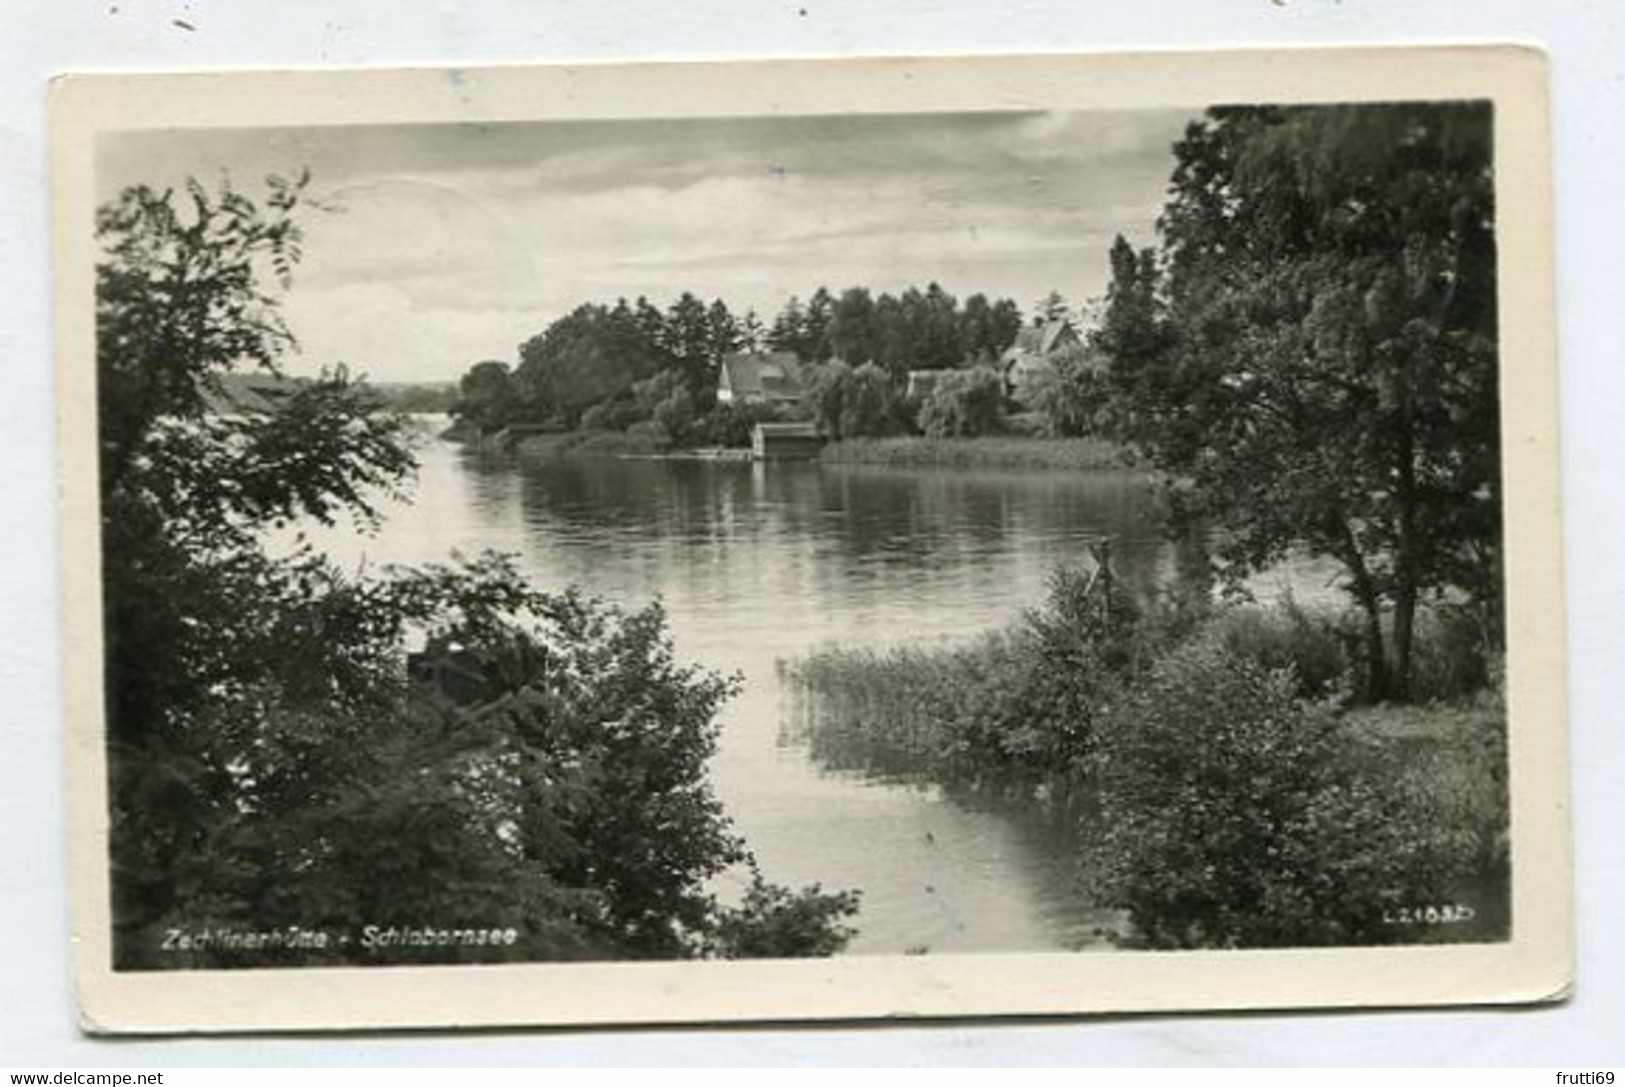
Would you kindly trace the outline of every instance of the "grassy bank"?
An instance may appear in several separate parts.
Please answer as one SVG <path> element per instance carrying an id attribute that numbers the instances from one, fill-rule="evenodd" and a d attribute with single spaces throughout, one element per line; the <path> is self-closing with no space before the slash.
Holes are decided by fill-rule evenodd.
<path id="1" fill-rule="evenodd" d="M 1421 674 L 1424 705 L 1349 705 L 1356 649 L 1343 616 L 1306 613 L 1294 606 L 1136 610 L 1127 602 L 1105 615 L 1077 578 L 1060 577 L 1047 602 L 1013 627 L 956 647 L 826 650 L 784 666 L 813 755 L 828 765 L 968 791 L 1047 816 L 1072 844 L 1079 888 L 1092 905 L 1124 909 L 1132 920 L 1123 940 L 1148 947 L 1293 946 L 1471 941 L 1504 938 L 1508 922 L 1507 806 L 1504 707 L 1492 684 L 1464 685 L 1462 677 L 1491 675 L 1447 616 L 1433 616 L 1421 631 L 1432 668 Z"/>
<path id="2" fill-rule="evenodd" d="M 671 447 L 670 441 L 657 434 L 608 430 L 578 430 L 556 433 L 527 435 L 514 443 L 513 450 L 526 458 L 543 459 L 570 456 L 653 456 L 665 454 Z"/>
<path id="3" fill-rule="evenodd" d="M 974 438 L 943 438 L 909 437 L 853 439 L 829 443 L 821 453 L 825 463 L 860 463 L 912 467 L 1084 470 L 1122 467 L 1121 447 L 1103 440 L 1092 438 L 1052 438 L 1001 436 Z"/>

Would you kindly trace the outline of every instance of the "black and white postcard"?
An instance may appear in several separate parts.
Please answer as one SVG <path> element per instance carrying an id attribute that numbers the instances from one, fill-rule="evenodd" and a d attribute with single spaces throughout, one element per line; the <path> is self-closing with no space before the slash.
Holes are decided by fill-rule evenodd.
<path id="1" fill-rule="evenodd" d="M 64 619 L 75 951 L 84 1028 L 109 1032 L 545 1026 L 1542 1002 L 1565 996 L 1572 970 L 1558 460 L 1545 60 L 1527 49 L 1482 47 L 67 76 L 53 88 Z"/>

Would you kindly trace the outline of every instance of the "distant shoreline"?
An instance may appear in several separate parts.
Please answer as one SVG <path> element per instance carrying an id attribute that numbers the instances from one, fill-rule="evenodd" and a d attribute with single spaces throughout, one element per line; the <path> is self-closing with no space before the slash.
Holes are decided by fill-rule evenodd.
<path id="1" fill-rule="evenodd" d="M 1126 468 L 1124 448 L 1101 438 L 1059 438 L 997 436 L 970 438 L 943 438 L 909 437 L 852 439 L 828 443 L 819 458 L 825 464 L 876 464 L 909 467 L 1098 470 Z"/>
<path id="2" fill-rule="evenodd" d="M 898 467 L 1094 471 L 1117 470 L 1129 467 L 1123 447 L 1104 439 L 1001 436 L 966 438 L 903 437 L 851 439 L 826 443 L 818 459 L 819 463 L 888 465 Z M 603 430 L 580 430 L 563 432 L 526 434 L 488 446 L 533 459 L 564 457 L 597 457 L 731 461 L 752 459 L 749 448 L 678 448 L 657 434 Z M 443 439 L 477 446 L 483 443 L 457 423 L 440 435 Z"/>

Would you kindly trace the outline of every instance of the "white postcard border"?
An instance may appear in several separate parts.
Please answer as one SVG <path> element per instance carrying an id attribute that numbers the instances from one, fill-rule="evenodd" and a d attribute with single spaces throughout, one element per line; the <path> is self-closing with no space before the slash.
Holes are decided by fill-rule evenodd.
<path id="1" fill-rule="evenodd" d="M 61 579 L 73 934 L 82 1026 L 95 1032 L 177 1032 L 931 1018 L 1222 1009 L 1526 1003 L 1564 998 L 1573 978 L 1572 882 L 1565 737 L 1563 596 L 1546 58 L 1528 47 L 1341 48 L 1337 47 L 1085 56 L 954 57 L 434 69 L 80 75 L 57 80 L 52 91 Z M 1508 699 L 1513 817 L 1513 938 L 1505 944 L 1324 950 L 849 957 L 789 962 L 560 964 L 139 972 L 111 971 L 95 464 L 93 237 L 95 133 L 126 129 L 1031 109 L 1126 109 L 1235 103 L 1420 99 L 1494 100 L 1508 599 Z"/>

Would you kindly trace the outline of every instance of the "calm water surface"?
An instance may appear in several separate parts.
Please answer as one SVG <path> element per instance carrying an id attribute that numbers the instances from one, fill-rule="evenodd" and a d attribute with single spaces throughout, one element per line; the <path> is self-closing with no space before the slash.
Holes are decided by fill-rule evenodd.
<path id="1" fill-rule="evenodd" d="M 713 778 L 717 792 L 770 881 L 863 891 L 853 952 L 1047 950 L 1088 945 L 1102 916 L 1078 899 L 1063 858 L 1017 819 L 961 807 L 939 793 L 820 769 L 789 734 L 775 663 L 827 644 L 883 647 L 957 640 L 1007 623 L 1043 598 L 1047 576 L 1059 564 L 1087 565 L 1086 537 L 1110 532 L 1118 576 L 1142 583 L 1163 575 L 1173 560 L 1155 532 L 1150 488 L 1132 473 L 994 472 L 650 460 L 523 461 L 429 441 L 412 504 L 391 507 L 377 538 L 328 540 L 341 562 L 442 562 L 450 552 L 510 551 L 540 587 L 578 586 L 629 607 L 662 598 L 680 659 L 744 675 L 744 690 L 723 712 Z"/>

